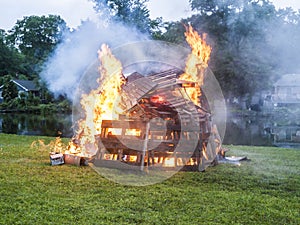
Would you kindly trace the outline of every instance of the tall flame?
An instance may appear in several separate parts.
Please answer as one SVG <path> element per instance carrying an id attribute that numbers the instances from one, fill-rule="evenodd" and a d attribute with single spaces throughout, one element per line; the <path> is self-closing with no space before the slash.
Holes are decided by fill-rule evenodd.
<path id="1" fill-rule="evenodd" d="M 99 85 L 97 89 L 93 90 L 88 94 L 83 94 L 80 103 L 85 114 L 84 118 L 78 121 L 78 129 L 73 139 L 69 143 L 68 149 L 70 153 L 80 151 L 82 155 L 87 154 L 92 145 L 95 145 L 95 135 L 100 134 L 101 132 L 101 125 L 103 120 L 113 120 L 118 119 L 118 115 L 122 112 L 120 105 L 121 100 L 120 95 L 122 89 L 122 85 L 125 84 L 125 79 L 122 73 L 122 65 L 120 61 L 115 58 L 108 46 L 104 44 L 98 52 L 98 57 L 101 63 L 99 68 L 100 76 L 97 81 Z M 205 33 L 202 39 L 199 34 L 190 26 L 186 28 L 185 36 L 187 41 L 193 50 L 188 57 L 186 64 L 185 73 L 182 74 L 179 79 L 185 80 L 197 83 L 196 88 L 187 88 L 187 92 L 188 96 L 195 104 L 199 104 L 198 96 L 201 94 L 200 87 L 203 83 L 205 69 L 207 68 L 209 59 L 211 52 L 211 47 L 205 43 L 206 35 Z"/>
<path id="2" fill-rule="evenodd" d="M 198 96 L 202 95 L 201 94 L 200 87 L 204 84 L 204 72 L 208 66 L 208 62 L 210 58 L 212 48 L 206 43 L 206 39 L 207 35 L 204 33 L 202 38 L 195 30 L 190 24 L 186 29 L 185 35 L 186 39 L 192 50 L 187 59 L 186 64 L 185 72 L 179 78 L 179 79 L 193 82 L 197 82 L 196 88 L 191 88 L 187 89 L 187 93 L 190 99 L 197 105 L 199 104 Z"/>
<path id="3" fill-rule="evenodd" d="M 121 62 L 114 57 L 107 45 L 102 45 L 101 51 L 98 52 L 100 61 L 102 66 L 99 68 L 102 78 L 99 82 L 102 80 L 102 85 L 100 93 L 96 99 L 94 107 L 94 118 L 93 122 L 94 122 L 97 133 L 101 133 L 101 126 L 102 120 L 107 119 L 111 120 L 113 119 L 117 119 L 119 114 L 123 111 L 119 107 L 121 99 L 120 96 L 122 85 L 125 84 L 125 79 L 122 72 L 122 66 Z"/>
<path id="4" fill-rule="evenodd" d="M 112 53 L 108 46 L 103 44 L 100 51 L 98 51 L 98 56 L 102 66 L 99 67 L 100 77 L 97 81 L 99 85 L 97 89 L 93 90 L 88 94 L 83 94 L 80 103 L 82 108 L 85 113 L 85 118 L 78 121 L 78 129 L 74 138 L 69 144 L 69 149 L 72 149 L 93 144 L 95 143 L 95 135 L 100 134 L 101 132 L 101 126 L 102 120 L 109 119 L 109 120 L 116 119 L 120 111 L 119 107 L 121 87 L 125 83 L 125 79 L 122 73 L 122 65 L 120 61 L 118 61 Z"/>

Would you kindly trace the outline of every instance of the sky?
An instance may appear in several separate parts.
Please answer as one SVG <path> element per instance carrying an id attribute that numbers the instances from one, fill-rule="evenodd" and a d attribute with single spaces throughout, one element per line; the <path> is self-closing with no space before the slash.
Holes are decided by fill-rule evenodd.
<path id="1" fill-rule="evenodd" d="M 81 21 L 88 18 L 92 19 L 95 18 L 95 13 L 93 9 L 93 3 L 88 0 L 13 0 L 0 0 L 0 29 L 8 30 L 12 28 L 18 20 L 20 20 L 25 16 L 38 15 L 38 16 L 51 14 L 60 15 L 66 22 L 69 27 L 74 28 L 80 25 Z M 177 20 L 188 17 L 191 12 L 190 12 L 188 0 L 150 0 L 148 4 L 148 8 L 150 11 L 151 18 L 163 17 L 164 21 Z M 271 0 L 275 5 L 277 7 L 293 7 L 295 10 L 300 9 L 300 0 Z"/>

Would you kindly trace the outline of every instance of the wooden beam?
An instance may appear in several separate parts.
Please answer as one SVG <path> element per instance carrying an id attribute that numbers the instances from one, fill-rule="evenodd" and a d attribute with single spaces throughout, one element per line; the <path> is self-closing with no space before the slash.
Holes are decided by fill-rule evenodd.
<path id="1" fill-rule="evenodd" d="M 142 153 L 141 162 L 141 171 L 144 171 L 144 165 L 145 157 L 148 145 L 149 134 L 150 126 L 150 122 L 148 121 L 146 125 L 145 137 L 144 142 Z"/>

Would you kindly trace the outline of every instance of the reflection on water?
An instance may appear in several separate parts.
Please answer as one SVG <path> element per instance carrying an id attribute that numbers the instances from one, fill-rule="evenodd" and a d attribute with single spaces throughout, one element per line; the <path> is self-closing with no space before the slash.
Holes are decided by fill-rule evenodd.
<path id="1" fill-rule="evenodd" d="M 300 148 L 300 118 L 293 116 L 275 114 L 267 116 L 258 115 L 249 117 L 235 116 L 230 116 L 227 119 L 226 133 L 223 142 L 225 144 L 263 146 L 274 146 Z M 42 116 L 43 115 L 7 113 L 8 114 L 0 114 L 0 132 L 5 133 L 25 135 L 57 136 L 59 130 L 61 132 L 63 137 L 73 137 L 72 122 L 72 115 L 58 114 Z"/>
<path id="2" fill-rule="evenodd" d="M 227 119 L 227 123 L 225 136 L 223 142 L 225 144 L 243 145 L 264 146 L 274 146 L 300 149 L 300 121 L 295 114 L 273 114 L 267 116 L 258 114 L 255 116 L 248 117 L 232 116 Z"/>
<path id="3" fill-rule="evenodd" d="M 289 124 L 289 125 L 282 126 L 284 125 L 277 125 L 273 127 L 272 132 L 274 135 L 273 140 L 273 144 L 277 146 L 284 147 L 293 147 L 300 148 L 300 127 L 299 125 Z"/>
<path id="4" fill-rule="evenodd" d="M 71 115 L 60 114 L 46 115 L 41 115 L 18 113 L 8 113 L 4 114 L 0 114 L 0 132 L 3 133 L 23 135 L 30 135 L 53 136 L 57 136 L 58 132 L 62 132 L 62 137 L 70 137 L 73 135 L 72 130 L 72 119 Z"/>
<path id="5" fill-rule="evenodd" d="M 271 131 L 271 123 L 265 118 L 261 119 L 256 117 L 251 118 L 247 117 L 232 117 L 227 119 L 227 123 L 225 136 L 223 142 L 225 144 L 243 145 L 264 146 L 273 146 Z"/>

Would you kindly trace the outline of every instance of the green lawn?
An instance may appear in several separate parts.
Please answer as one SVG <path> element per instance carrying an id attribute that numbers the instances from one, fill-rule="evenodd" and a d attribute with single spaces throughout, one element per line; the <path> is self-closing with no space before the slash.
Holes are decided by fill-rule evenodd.
<path id="1" fill-rule="evenodd" d="M 126 186 L 114 183 L 102 177 L 88 166 L 78 167 L 69 165 L 55 166 L 50 166 L 48 151 L 44 149 L 30 148 L 31 143 L 41 137 L 22 136 L 0 134 L 0 224 L 163 224 L 277 224 L 300 224 L 300 161 L 300 150 L 285 149 L 265 147 L 235 146 L 227 146 L 230 150 L 227 155 L 247 156 L 251 160 L 243 162 L 241 166 L 237 166 L 229 164 L 221 164 L 217 166 L 208 168 L 205 173 L 193 172 L 180 172 L 164 182 L 149 186 L 140 187 Z M 42 137 L 47 142 L 54 138 Z"/>

